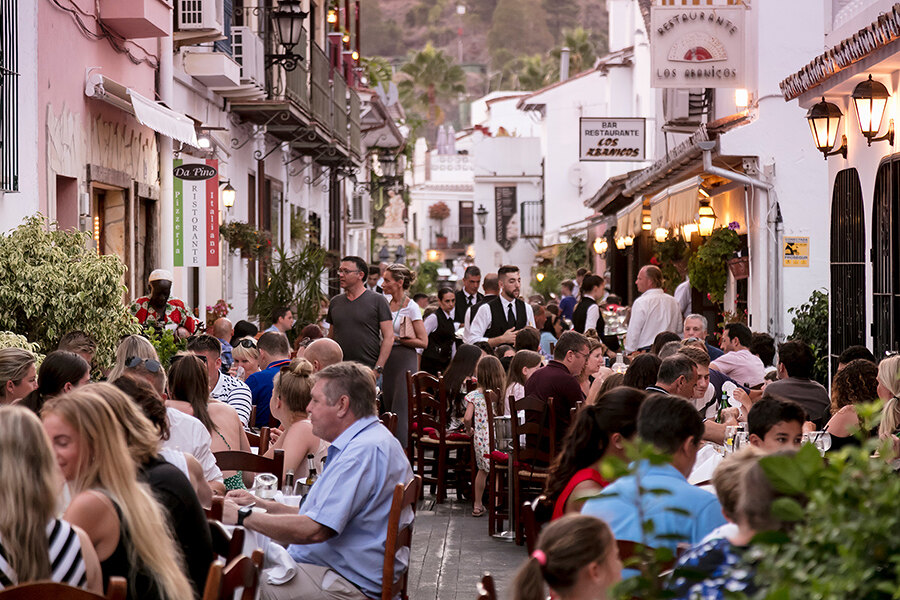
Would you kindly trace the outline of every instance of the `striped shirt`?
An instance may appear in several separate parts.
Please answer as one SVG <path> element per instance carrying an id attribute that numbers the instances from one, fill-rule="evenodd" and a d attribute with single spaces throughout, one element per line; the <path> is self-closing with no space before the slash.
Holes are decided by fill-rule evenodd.
<path id="1" fill-rule="evenodd" d="M 87 582 L 86 571 L 81 551 L 81 543 L 75 531 L 69 523 L 58 519 L 53 519 L 48 524 L 46 530 L 48 538 L 49 556 L 51 564 L 51 580 L 57 582 L 79 587 L 84 587 Z M 13 586 L 19 584 L 18 579 L 7 561 L 8 557 L 5 549 L 0 540 L 0 589 Z"/>
<path id="2" fill-rule="evenodd" d="M 210 398 L 226 403 L 235 408 L 244 427 L 249 425 L 252 403 L 252 398 L 250 389 L 246 383 L 235 377 L 225 374 L 219 373 L 218 381 L 210 394 Z"/>

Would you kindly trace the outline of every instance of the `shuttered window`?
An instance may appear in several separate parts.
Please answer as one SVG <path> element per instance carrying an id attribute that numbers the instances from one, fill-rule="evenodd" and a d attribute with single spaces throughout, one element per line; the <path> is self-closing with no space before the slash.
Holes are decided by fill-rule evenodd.
<path id="1" fill-rule="evenodd" d="M 0 0 L 0 191 L 13 192 L 19 190 L 18 173 L 18 133 L 17 129 L 18 117 L 18 66 L 16 25 L 17 27 L 16 0 Z"/>
<path id="2" fill-rule="evenodd" d="M 873 350 L 877 358 L 883 356 L 884 352 L 897 350 L 900 333 L 896 330 L 900 324 L 900 232 L 898 226 L 900 215 L 900 155 L 896 155 L 882 162 L 876 176 L 872 223 L 873 312 L 872 334 L 873 338 Z"/>
<path id="3" fill-rule="evenodd" d="M 830 245 L 831 277 L 831 347 L 832 371 L 836 370 L 838 357 L 843 350 L 852 345 L 865 345 L 865 306 L 865 230 L 863 201 L 859 174 L 855 168 L 840 170 L 835 179 L 831 211 L 831 241 Z"/>

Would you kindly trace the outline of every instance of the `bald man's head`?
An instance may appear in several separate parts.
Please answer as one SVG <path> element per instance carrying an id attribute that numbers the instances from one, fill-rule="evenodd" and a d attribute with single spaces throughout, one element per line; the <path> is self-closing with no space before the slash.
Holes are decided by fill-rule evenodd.
<path id="1" fill-rule="evenodd" d="M 341 349 L 337 342 L 329 338 L 321 338 L 315 340 L 307 346 L 302 356 L 313 365 L 314 372 L 318 372 L 326 367 L 339 363 L 343 360 L 343 354 Z"/>
<path id="2" fill-rule="evenodd" d="M 489 273 L 484 276 L 482 284 L 485 294 L 490 295 L 499 295 L 500 291 L 499 281 L 499 277 L 497 273 Z"/>
<path id="3" fill-rule="evenodd" d="M 229 319 L 223 317 L 216 320 L 213 325 L 213 335 L 219 339 L 230 340 L 234 332 L 233 325 Z"/>

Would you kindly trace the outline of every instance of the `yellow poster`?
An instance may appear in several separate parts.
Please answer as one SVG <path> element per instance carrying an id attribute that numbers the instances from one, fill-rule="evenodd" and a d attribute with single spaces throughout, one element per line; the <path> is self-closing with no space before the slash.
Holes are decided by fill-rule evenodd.
<path id="1" fill-rule="evenodd" d="M 783 265 L 786 267 L 809 267 L 809 237 L 783 237 Z"/>

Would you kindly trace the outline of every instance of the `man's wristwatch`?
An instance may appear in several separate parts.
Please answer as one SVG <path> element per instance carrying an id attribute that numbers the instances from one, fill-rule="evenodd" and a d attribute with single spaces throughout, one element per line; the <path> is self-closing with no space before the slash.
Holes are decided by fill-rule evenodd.
<path id="1" fill-rule="evenodd" d="M 255 503 L 251 503 L 250 505 L 243 506 L 238 509 L 237 523 L 235 524 L 238 526 L 242 526 L 245 519 L 251 514 L 252 514 Z"/>
<path id="2" fill-rule="evenodd" d="M 378 375 L 382 374 L 384 369 L 383 366 L 378 366 L 377 364 L 374 368 L 374 370 Z"/>

